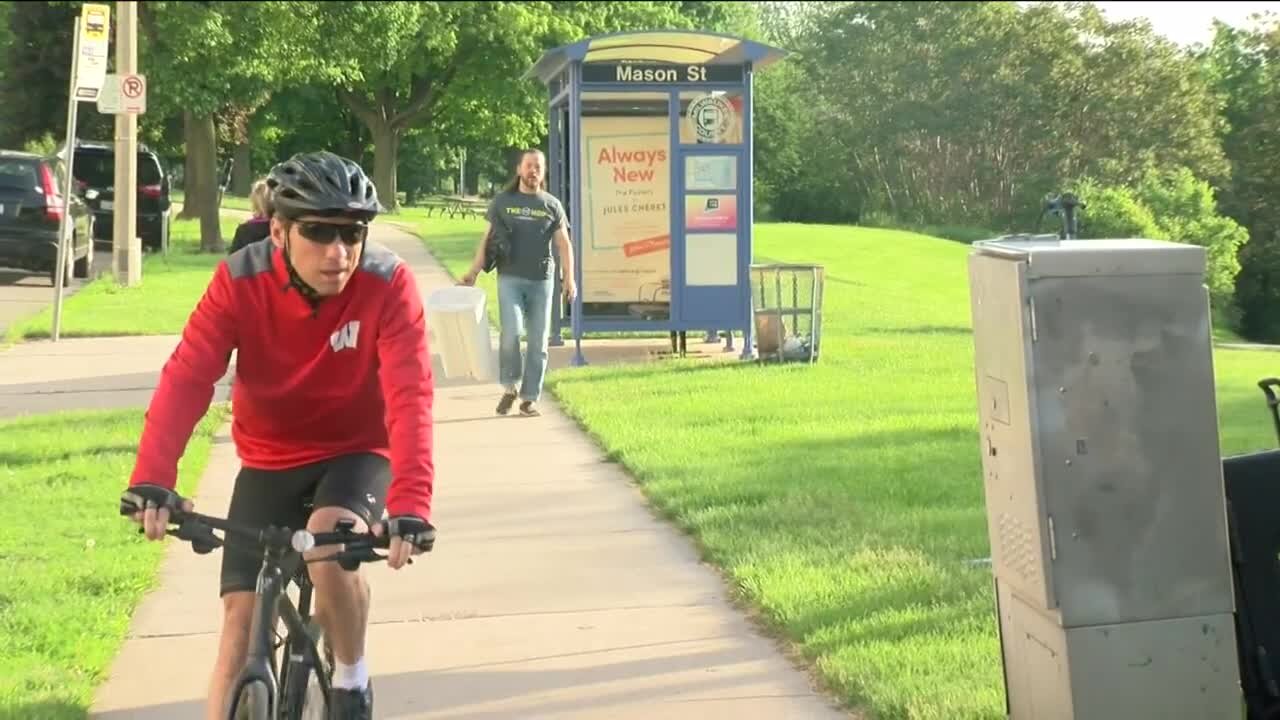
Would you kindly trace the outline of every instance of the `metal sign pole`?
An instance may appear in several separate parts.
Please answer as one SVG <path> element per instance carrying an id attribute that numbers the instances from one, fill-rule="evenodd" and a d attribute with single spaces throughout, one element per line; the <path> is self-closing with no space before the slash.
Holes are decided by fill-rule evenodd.
<path id="1" fill-rule="evenodd" d="M 61 319 L 66 270 L 68 249 L 68 226 L 70 222 L 71 199 L 74 188 L 73 164 L 74 160 L 75 134 L 79 101 L 76 96 L 77 78 L 80 60 L 81 40 L 81 20 L 78 15 L 73 22 L 73 54 L 69 86 L 65 154 L 65 176 L 62 191 L 62 206 L 55 263 L 55 293 L 52 332 L 52 341 L 57 342 L 60 338 Z"/>
<path id="2" fill-rule="evenodd" d="M 141 257 L 137 255 L 141 249 L 137 231 L 138 181 L 137 136 L 138 118 L 135 104 L 140 97 L 145 97 L 145 83 L 137 74 L 137 47 L 135 30 L 137 13 L 136 2 L 122 1 L 117 3 L 116 69 L 121 82 L 120 93 L 121 107 L 115 118 L 114 210 L 112 240 L 112 265 L 117 286 L 134 287 L 141 282 Z"/>

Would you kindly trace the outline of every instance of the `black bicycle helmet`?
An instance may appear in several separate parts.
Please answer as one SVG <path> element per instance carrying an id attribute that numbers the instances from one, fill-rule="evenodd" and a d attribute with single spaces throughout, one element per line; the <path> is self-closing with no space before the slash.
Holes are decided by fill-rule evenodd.
<path id="1" fill-rule="evenodd" d="M 374 183 L 369 179 L 359 165 L 352 161 L 327 151 L 298 154 L 274 167 L 267 179 L 275 214 L 287 220 L 296 220 L 303 216 L 345 216 L 361 222 L 370 222 L 381 210 Z M 322 300 L 317 291 L 302 279 L 292 262 L 290 241 L 287 235 L 282 254 L 290 280 L 286 288 L 292 286 L 309 302 L 314 310 Z"/>
<path id="2" fill-rule="evenodd" d="M 341 215 L 367 222 L 373 219 L 381 209 L 375 185 L 357 163 L 327 151 L 298 154 L 274 167 L 267 180 L 276 213 L 287 219 L 296 219 L 304 215 L 334 216 Z"/>

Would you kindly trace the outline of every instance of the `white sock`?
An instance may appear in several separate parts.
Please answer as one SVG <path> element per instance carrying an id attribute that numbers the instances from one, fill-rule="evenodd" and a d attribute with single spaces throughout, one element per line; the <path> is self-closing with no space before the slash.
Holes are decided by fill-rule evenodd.
<path id="1" fill-rule="evenodd" d="M 365 660 L 362 656 L 354 665 L 346 665 L 335 659 L 332 682 L 334 688 L 361 690 L 367 687 L 369 681 L 368 668 Z"/>

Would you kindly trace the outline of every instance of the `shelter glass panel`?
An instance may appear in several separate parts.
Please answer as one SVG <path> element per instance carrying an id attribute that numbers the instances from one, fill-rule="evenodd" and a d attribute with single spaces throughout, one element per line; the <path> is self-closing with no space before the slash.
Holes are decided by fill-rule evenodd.
<path id="1" fill-rule="evenodd" d="M 583 317 L 591 318 L 669 319 L 671 311 L 671 170 L 670 93 L 584 92 L 581 96 L 581 141 L 582 283 Z"/>

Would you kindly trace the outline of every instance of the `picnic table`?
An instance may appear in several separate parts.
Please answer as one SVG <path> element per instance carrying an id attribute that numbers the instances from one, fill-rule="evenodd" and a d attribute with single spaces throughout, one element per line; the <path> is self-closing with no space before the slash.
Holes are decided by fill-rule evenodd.
<path id="1" fill-rule="evenodd" d="M 477 198 L 453 197 L 447 197 L 425 201 L 421 206 L 425 208 L 428 218 L 438 210 L 441 216 L 446 215 L 451 218 L 462 217 L 473 217 L 482 219 L 485 215 L 488 205 L 487 201 Z"/>

